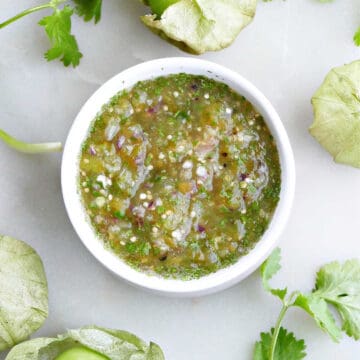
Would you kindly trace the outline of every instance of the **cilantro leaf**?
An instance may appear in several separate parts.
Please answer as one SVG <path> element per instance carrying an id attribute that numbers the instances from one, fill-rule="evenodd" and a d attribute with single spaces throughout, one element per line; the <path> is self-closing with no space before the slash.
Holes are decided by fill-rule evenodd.
<path id="1" fill-rule="evenodd" d="M 348 336 L 355 338 L 356 340 L 360 339 L 360 260 L 349 260 L 342 264 L 338 262 L 333 262 L 322 267 L 317 274 L 315 289 L 314 288 L 313 294 L 318 297 L 333 305 L 340 315 L 343 322 L 342 327 Z"/>
<path id="2" fill-rule="evenodd" d="M 279 271 L 281 267 L 280 263 L 281 259 L 281 252 L 280 248 L 276 248 L 264 263 L 261 265 L 260 270 L 262 278 L 263 287 L 274 295 L 278 297 L 282 300 L 284 299 L 287 293 L 287 289 L 272 289 L 268 281 Z"/>
<path id="3" fill-rule="evenodd" d="M 101 18 L 102 0 L 74 0 L 74 1 L 76 5 L 75 10 L 77 14 L 81 17 L 83 17 L 86 22 L 90 21 L 94 19 L 95 24 L 99 22 Z"/>
<path id="4" fill-rule="evenodd" d="M 360 27 L 359 27 L 353 38 L 355 45 L 360 46 Z"/>
<path id="5" fill-rule="evenodd" d="M 271 289 L 270 291 L 272 295 L 273 293 L 273 295 L 278 297 L 280 300 L 284 300 L 286 295 L 287 295 L 287 288 L 283 288 L 285 289 Z"/>
<path id="6" fill-rule="evenodd" d="M 261 266 L 260 270 L 264 286 L 264 288 L 268 290 L 271 288 L 268 282 L 281 268 L 280 262 L 281 260 L 281 252 L 280 248 L 276 248 L 271 254 L 264 262 Z"/>
<path id="7" fill-rule="evenodd" d="M 337 325 L 335 321 L 333 316 L 330 311 L 328 305 L 325 300 L 319 297 L 314 294 L 305 295 L 303 294 L 299 294 L 294 302 L 294 306 L 300 307 L 308 313 L 316 322 L 319 327 L 330 335 L 333 340 L 337 342 L 341 339 L 341 330 Z"/>
<path id="8" fill-rule="evenodd" d="M 293 333 L 288 333 L 287 330 L 281 327 L 278 336 L 273 359 L 276 360 L 299 360 L 303 359 L 306 355 L 305 351 L 306 347 L 304 341 L 305 340 L 298 340 L 295 338 Z M 261 333 L 261 340 L 255 344 L 253 360 L 269 360 L 271 344 L 274 333 L 274 328 L 272 328 L 271 332 L 265 333 Z"/>
<path id="9" fill-rule="evenodd" d="M 45 54 L 45 58 L 49 61 L 59 58 L 65 66 L 73 65 L 74 67 L 78 65 L 82 56 L 79 50 L 77 42 L 75 38 L 71 33 L 71 17 L 73 13 L 73 9 L 68 5 L 61 9 L 55 9 L 52 15 L 47 16 L 40 20 L 39 25 L 43 26 L 52 46 Z"/>

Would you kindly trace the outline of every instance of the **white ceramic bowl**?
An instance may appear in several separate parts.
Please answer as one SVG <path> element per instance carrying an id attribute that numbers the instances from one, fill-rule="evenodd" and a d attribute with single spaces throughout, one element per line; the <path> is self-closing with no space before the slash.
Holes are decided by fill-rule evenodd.
<path id="1" fill-rule="evenodd" d="M 143 63 L 130 68 L 115 76 L 98 89 L 83 106 L 75 120 L 68 136 L 64 151 L 62 165 L 62 190 L 67 212 L 74 227 L 80 238 L 91 253 L 106 267 L 114 273 L 130 283 L 139 287 L 161 294 L 180 297 L 198 296 L 216 292 L 234 285 L 246 277 L 261 265 L 274 248 L 287 221 L 290 212 L 293 199 L 295 183 L 295 169 L 293 155 L 287 134 L 279 117 L 272 105 L 258 89 L 237 73 L 214 63 L 192 58 L 178 58 L 160 59 Z M 104 247 L 102 241 L 97 238 L 86 216 L 81 202 L 77 183 L 81 145 L 87 136 L 90 125 L 104 104 L 108 102 L 110 98 L 121 90 L 131 87 L 138 81 L 181 72 L 206 76 L 227 84 L 233 89 L 248 99 L 263 116 L 277 143 L 282 171 L 282 186 L 279 203 L 269 227 L 255 247 L 249 254 L 239 259 L 236 264 L 196 280 L 187 281 L 166 279 L 136 271 L 125 263 L 118 257 Z"/>

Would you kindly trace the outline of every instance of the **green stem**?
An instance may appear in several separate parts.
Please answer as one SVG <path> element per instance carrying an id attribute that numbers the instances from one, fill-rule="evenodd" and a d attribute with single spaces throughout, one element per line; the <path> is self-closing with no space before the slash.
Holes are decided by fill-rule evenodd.
<path id="1" fill-rule="evenodd" d="M 55 6 L 51 3 L 47 3 L 39 6 L 28 9 L 23 11 L 11 18 L 2 23 L 0 23 L 0 29 L 3 28 L 8 25 L 23 17 L 35 12 L 40 11 L 47 8 L 52 8 Z"/>
<path id="2" fill-rule="evenodd" d="M 62 150 L 62 145 L 60 142 L 48 143 L 38 143 L 32 144 L 23 142 L 16 139 L 12 137 L 4 131 L 0 129 L 0 140 L 2 140 L 10 147 L 20 152 L 33 154 L 40 153 L 54 152 L 58 152 Z"/>
<path id="3" fill-rule="evenodd" d="M 275 350 L 279 333 L 283 319 L 288 309 L 291 305 L 286 304 L 284 303 L 277 320 L 274 331 L 272 337 L 271 345 L 269 355 L 269 360 L 274 360 L 274 358 Z"/>
<path id="4" fill-rule="evenodd" d="M 274 360 L 275 350 L 282 322 L 285 315 L 288 309 L 294 305 L 294 302 L 297 297 L 300 293 L 299 291 L 295 291 L 290 294 L 290 295 L 287 300 L 282 300 L 283 306 L 278 317 L 274 330 L 272 337 L 271 345 L 269 353 L 269 360 Z"/>

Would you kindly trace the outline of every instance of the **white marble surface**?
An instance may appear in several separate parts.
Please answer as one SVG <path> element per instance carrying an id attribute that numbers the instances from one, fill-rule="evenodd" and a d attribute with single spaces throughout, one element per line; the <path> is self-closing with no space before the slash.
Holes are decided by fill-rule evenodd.
<path id="1" fill-rule="evenodd" d="M 162 346 L 168 360 L 250 360 L 253 344 L 260 332 L 273 326 L 280 304 L 263 291 L 257 273 L 227 291 L 199 299 L 176 300 L 154 296 L 130 287 L 109 273 L 88 253 L 75 234 L 65 213 L 60 190 L 60 155 L 28 156 L 19 154 L 0 144 L 0 232 L 26 241 L 38 250 L 44 261 L 49 282 L 50 298 L 50 315 L 45 325 L 36 335 L 51 336 L 71 328 L 93 323 L 132 331 L 145 339 L 155 341 Z M 311 289 L 316 269 L 325 262 L 359 256 L 360 170 L 334 164 L 326 152 L 309 136 L 307 129 L 313 120 L 310 98 L 330 68 L 360 58 L 360 49 L 352 45 L 351 38 L 360 21 L 360 4 L 358 0 L 337 0 L 329 4 L 321 4 L 314 0 L 275 0 L 271 3 L 259 3 L 256 19 L 239 37 L 231 47 L 219 53 L 208 54 L 203 57 L 234 69 L 249 79 L 265 93 L 280 113 L 293 145 L 297 168 L 297 186 L 295 202 L 291 218 L 281 240 L 284 258 L 282 270 L 275 283 L 288 285 L 292 289 Z M 42 30 L 35 24 L 41 15 L 36 14 L 0 31 L 0 127 L 27 141 L 64 140 L 78 109 L 101 83 L 127 67 L 154 58 L 184 54 L 153 35 L 137 19 L 145 10 L 138 0 L 105 0 L 102 22 L 96 26 L 75 21 L 74 29 L 84 55 L 81 65 L 76 69 L 65 69 L 59 62 L 47 63 L 40 58 L 48 45 Z M 360 358 L 360 344 L 346 338 L 336 345 L 313 324 L 312 320 L 298 310 L 292 310 L 284 324 L 307 342 L 309 359 L 352 360 Z M 30 0 L 1 0 L 0 19 L 5 19 L 19 10 L 40 1 Z"/>

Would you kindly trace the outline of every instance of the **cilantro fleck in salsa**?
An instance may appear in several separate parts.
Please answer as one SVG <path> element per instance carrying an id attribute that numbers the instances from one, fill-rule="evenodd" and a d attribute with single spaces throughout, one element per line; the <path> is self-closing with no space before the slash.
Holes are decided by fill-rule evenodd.
<path id="1" fill-rule="evenodd" d="M 254 247 L 267 228 L 279 199 L 281 173 L 278 152 L 273 138 L 262 117 L 247 100 L 224 84 L 205 77 L 186 74 L 177 74 L 137 83 L 133 88 L 119 93 L 105 106 L 93 123 L 81 152 L 79 184 L 83 203 L 92 226 L 105 245 L 127 263 L 141 271 L 166 277 L 182 279 L 193 279 L 214 272 L 235 262 Z"/>

